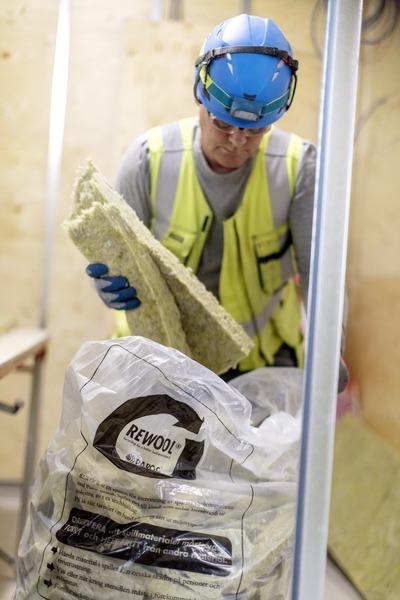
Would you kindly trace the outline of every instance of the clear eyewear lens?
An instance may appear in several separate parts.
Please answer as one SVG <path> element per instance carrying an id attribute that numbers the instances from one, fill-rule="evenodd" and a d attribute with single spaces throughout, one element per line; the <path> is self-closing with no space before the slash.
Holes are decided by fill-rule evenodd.
<path id="1" fill-rule="evenodd" d="M 230 125 L 230 124 L 218 119 L 213 115 L 209 111 L 208 113 L 212 126 L 216 129 L 228 135 L 232 134 L 238 130 L 242 132 L 247 136 L 255 136 L 265 132 L 267 129 L 267 127 L 248 129 L 238 127 Z"/>

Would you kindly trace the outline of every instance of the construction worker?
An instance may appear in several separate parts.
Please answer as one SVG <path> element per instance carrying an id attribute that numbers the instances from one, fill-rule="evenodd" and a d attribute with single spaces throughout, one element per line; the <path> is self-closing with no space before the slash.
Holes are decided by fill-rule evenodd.
<path id="1" fill-rule="evenodd" d="M 194 272 L 252 338 L 255 345 L 250 355 L 226 374 L 225 379 L 262 366 L 303 366 L 303 345 L 301 299 L 306 306 L 309 276 L 316 152 L 313 144 L 274 126 L 291 106 L 296 88 L 298 63 L 284 34 L 272 19 L 242 14 L 220 23 L 209 34 L 195 63 L 194 97 L 198 107 L 198 116 L 152 129 L 130 146 L 119 169 L 116 186 L 127 202 L 160 241 Z M 119 310 L 133 310 L 140 305 L 140 291 L 122 275 L 111 278 L 106 264 L 91 264 L 86 271 L 94 280 L 98 293 L 108 307 Z M 346 366 L 341 362 L 338 390 L 345 388 L 347 380 Z M 120 335 L 129 335 L 128 331 L 120 330 Z"/>

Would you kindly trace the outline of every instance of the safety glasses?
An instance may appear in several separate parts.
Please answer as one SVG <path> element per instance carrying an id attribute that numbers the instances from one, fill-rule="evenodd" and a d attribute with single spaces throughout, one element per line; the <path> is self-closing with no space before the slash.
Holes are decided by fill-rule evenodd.
<path id="1" fill-rule="evenodd" d="M 266 132 L 269 128 L 268 126 L 260 128 L 250 128 L 252 129 L 237 127 L 232 125 L 228 123 L 216 118 L 213 114 L 207 111 L 209 118 L 211 124 L 213 128 L 228 135 L 230 135 L 239 130 L 246 135 L 246 137 L 254 137 L 262 134 Z"/>

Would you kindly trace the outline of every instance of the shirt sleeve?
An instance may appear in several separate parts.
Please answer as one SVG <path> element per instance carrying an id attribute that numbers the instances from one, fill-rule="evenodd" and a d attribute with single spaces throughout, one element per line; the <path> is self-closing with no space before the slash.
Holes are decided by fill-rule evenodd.
<path id="1" fill-rule="evenodd" d="M 314 145 L 303 140 L 303 151 L 296 179 L 294 196 L 292 200 L 289 212 L 289 226 L 291 231 L 295 256 L 300 278 L 301 291 L 304 304 L 307 305 L 309 278 L 313 215 L 314 194 L 315 182 L 316 158 L 316 149 Z"/>
<path id="2" fill-rule="evenodd" d="M 127 203 L 136 213 L 146 226 L 150 225 L 151 216 L 150 207 L 150 175 L 147 144 L 146 137 L 142 136 L 135 141 L 128 149 L 121 162 L 118 170 L 115 185 L 116 189 L 123 197 Z"/>
<path id="3" fill-rule="evenodd" d="M 291 230 L 296 260 L 300 277 L 301 292 L 304 304 L 307 309 L 308 293 L 312 236 L 314 198 L 316 163 L 316 149 L 314 144 L 303 141 L 303 154 L 296 179 L 294 196 L 291 205 L 289 216 L 289 225 Z M 338 383 L 338 393 L 344 390 L 349 380 L 349 372 L 342 358 L 340 358 Z M 341 352 L 344 351 L 346 332 L 346 296 L 345 299 L 345 309 L 342 323 Z"/>

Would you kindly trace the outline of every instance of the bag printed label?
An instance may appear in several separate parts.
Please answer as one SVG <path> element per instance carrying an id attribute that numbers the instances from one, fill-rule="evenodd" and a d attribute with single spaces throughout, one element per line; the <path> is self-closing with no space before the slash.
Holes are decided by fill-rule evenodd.
<path id="1" fill-rule="evenodd" d="M 92 552 L 139 564 L 148 565 L 161 568 L 169 568 L 219 576 L 228 575 L 229 569 L 232 565 L 232 545 L 228 538 L 220 536 L 212 536 L 198 532 L 165 528 L 144 523 L 134 522 L 121 524 L 97 514 L 73 508 L 70 513 L 69 519 L 57 533 L 56 537 L 58 541 L 70 546 L 86 549 Z"/>
<path id="2" fill-rule="evenodd" d="M 191 407 L 166 395 L 154 395 L 146 397 L 132 398 L 120 406 L 100 424 L 96 432 L 93 445 L 119 468 L 148 477 L 165 477 L 172 476 L 187 479 L 196 479 L 195 469 L 204 451 L 204 443 L 196 439 L 203 422 Z"/>

